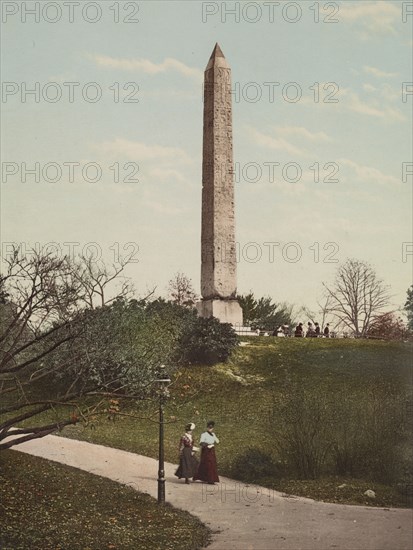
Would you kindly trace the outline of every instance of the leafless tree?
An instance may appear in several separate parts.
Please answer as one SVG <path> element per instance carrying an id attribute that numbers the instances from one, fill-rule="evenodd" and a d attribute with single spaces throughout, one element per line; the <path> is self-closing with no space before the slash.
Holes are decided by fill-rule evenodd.
<path id="1" fill-rule="evenodd" d="M 191 307 L 196 303 L 197 299 L 197 295 L 192 286 L 192 281 L 187 276 L 182 273 L 178 272 L 174 276 L 169 282 L 168 290 L 170 299 L 175 303 L 182 306 Z"/>
<path id="2" fill-rule="evenodd" d="M 80 256 L 73 270 L 73 276 L 82 290 L 82 300 L 86 303 L 89 308 L 101 307 L 110 303 L 118 296 L 130 297 L 133 293 L 133 288 L 129 279 L 124 276 L 123 273 L 130 260 L 130 259 L 121 258 L 109 268 L 101 261 L 98 262 L 91 257 Z M 117 286 L 115 293 L 113 288 L 116 283 Z"/>
<path id="3" fill-rule="evenodd" d="M 58 258 L 33 251 L 29 256 L 22 256 L 17 248 L 3 260 L 4 270 L 0 278 L 0 442 L 13 435 L 15 439 L 0 443 L 0 449 L 8 448 L 19 443 L 46 435 L 66 425 L 76 423 L 83 413 L 76 401 L 85 389 L 89 391 L 92 387 L 75 388 L 76 379 L 58 395 L 49 395 L 47 391 L 39 398 L 32 389 L 46 383 L 58 372 L 62 372 L 77 360 L 79 353 L 87 353 L 86 346 L 69 345 L 81 338 L 87 324 L 85 312 L 94 308 L 96 300 L 101 307 L 120 296 L 124 296 L 128 289 L 123 280 L 118 294 L 111 294 L 109 288 L 123 271 L 127 261 L 110 270 L 95 265 L 83 257 L 76 263 L 65 257 Z M 72 410 L 72 414 L 57 415 L 54 422 L 42 420 L 42 413 L 56 409 L 60 406 Z M 63 347 L 66 353 L 58 354 Z M 31 425 L 26 424 L 31 418 Z"/>
<path id="4" fill-rule="evenodd" d="M 373 320 L 390 302 L 389 288 L 382 280 L 378 278 L 373 268 L 365 262 L 355 259 L 349 259 L 338 268 L 335 280 L 333 285 L 323 284 L 330 302 L 327 309 L 339 319 L 339 322 L 350 330 L 356 338 L 365 337 Z"/>

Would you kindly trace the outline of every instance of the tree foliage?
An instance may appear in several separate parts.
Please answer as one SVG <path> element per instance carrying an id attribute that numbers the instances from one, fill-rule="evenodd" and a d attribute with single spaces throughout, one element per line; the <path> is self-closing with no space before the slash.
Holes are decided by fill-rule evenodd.
<path id="1" fill-rule="evenodd" d="M 355 259 L 349 259 L 338 268 L 333 286 L 323 283 L 327 294 L 331 299 L 328 310 L 335 315 L 341 323 L 353 332 L 356 338 L 365 337 L 373 321 L 389 303 L 388 287 L 377 276 L 373 268 L 365 262 Z"/>
<path id="2" fill-rule="evenodd" d="M 63 379 L 82 394 L 98 389 L 109 394 L 131 394 L 143 396 L 153 380 L 159 365 L 166 363 L 171 364 L 177 345 L 179 335 L 171 329 L 167 320 L 152 309 L 148 310 L 145 303 L 120 297 L 112 303 L 95 310 L 86 310 L 78 322 L 82 324 L 82 334 L 74 341 L 68 341 L 51 360 L 59 362 L 61 358 L 71 354 L 75 358 L 64 371 L 58 371 L 58 378 Z"/>
<path id="3" fill-rule="evenodd" d="M 293 321 L 291 308 L 286 305 L 278 305 L 274 303 L 270 297 L 255 298 L 254 294 L 251 292 L 248 294 L 239 296 L 238 300 L 243 311 L 243 318 L 245 326 L 250 326 L 254 329 L 267 330 L 274 330 L 284 324 L 291 325 Z"/>
<path id="4" fill-rule="evenodd" d="M 407 291 L 407 299 L 405 303 L 404 308 L 407 314 L 408 320 L 408 326 L 410 330 L 413 330 L 413 285 L 411 285 L 409 289 Z"/>
<path id="5" fill-rule="evenodd" d="M 407 336 L 408 332 L 406 325 L 401 317 L 396 317 L 395 312 L 388 312 L 376 316 L 371 324 L 367 332 L 367 336 L 369 337 L 393 340 L 402 340 Z"/>
<path id="6" fill-rule="evenodd" d="M 134 332 L 139 325 L 137 317 L 144 318 L 144 313 L 138 308 L 132 311 L 125 302 L 115 300 L 126 293 L 124 284 L 116 294 L 116 283 L 127 262 L 123 262 L 109 269 L 101 264 L 93 265 L 85 258 L 74 261 L 33 252 L 23 257 L 17 249 L 4 260 L 5 268 L 0 278 L 1 301 L 0 308 L 0 442 L 14 434 L 15 439 L 0 443 L 0 449 L 9 447 L 24 441 L 46 435 L 87 416 L 87 411 L 80 409 L 79 400 L 90 393 L 117 393 L 121 391 L 141 391 L 149 371 L 157 361 L 166 358 L 167 343 L 159 344 L 160 323 L 145 326 L 138 338 Z M 45 421 L 42 413 L 54 410 L 54 421 Z"/>
<path id="7" fill-rule="evenodd" d="M 109 267 L 82 258 L 75 261 L 34 252 L 29 256 L 21 256 L 18 250 L 4 260 L 6 268 L 0 278 L 0 449 L 5 449 L 28 440 L 44 436 L 68 425 L 107 412 L 108 402 L 119 397 L 135 399 L 150 397 L 157 391 L 154 382 L 160 364 L 167 364 L 169 374 L 173 372 L 175 366 L 184 362 L 201 361 L 209 364 L 226 360 L 237 341 L 235 333 L 230 326 L 221 325 L 216 319 L 199 319 L 194 309 L 163 300 L 130 299 L 128 282 L 120 277 L 127 262 Z"/>

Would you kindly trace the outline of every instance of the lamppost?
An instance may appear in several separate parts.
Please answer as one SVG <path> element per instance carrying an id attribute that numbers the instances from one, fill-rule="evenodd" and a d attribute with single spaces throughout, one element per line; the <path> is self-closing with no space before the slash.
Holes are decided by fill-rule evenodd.
<path id="1" fill-rule="evenodd" d="M 163 408 L 169 396 L 168 385 L 171 381 L 165 369 L 165 365 L 161 365 L 158 374 L 158 378 L 155 380 L 159 385 L 158 393 L 159 397 L 159 458 L 158 481 L 158 504 L 165 504 L 165 482 L 164 459 L 164 413 Z"/>

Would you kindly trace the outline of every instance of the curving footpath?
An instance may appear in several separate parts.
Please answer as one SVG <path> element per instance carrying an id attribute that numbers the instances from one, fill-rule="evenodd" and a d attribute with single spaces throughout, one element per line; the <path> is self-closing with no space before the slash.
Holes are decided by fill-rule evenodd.
<path id="1" fill-rule="evenodd" d="M 306 498 L 285 496 L 281 493 L 257 486 L 249 485 L 226 478 L 221 477 L 221 483 L 213 486 L 198 482 L 186 485 L 174 476 L 175 465 L 168 463 L 164 466 L 166 470 L 166 498 L 168 502 L 197 516 L 213 530 L 212 544 L 207 548 L 214 550 L 413 550 L 413 518 L 411 509 L 393 509 L 333 504 L 318 502 Z M 56 436 L 49 436 L 17 446 L 16 450 L 78 468 L 113 480 L 132 487 L 156 498 L 158 462 L 154 459 L 111 448 Z"/>

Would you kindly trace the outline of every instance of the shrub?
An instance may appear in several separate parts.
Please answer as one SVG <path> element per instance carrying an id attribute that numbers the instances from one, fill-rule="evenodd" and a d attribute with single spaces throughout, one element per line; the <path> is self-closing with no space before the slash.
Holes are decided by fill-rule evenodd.
<path id="1" fill-rule="evenodd" d="M 142 395 L 151 390 L 149 383 L 155 378 L 159 364 L 168 364 L 169 373 L 175 364 L 174 358 L 177 351 L 179 338 L 183 330 L 178 320 L 173 322 L 172 312 L 161 311 L 156 305 L 150 308 L 136 301 L 117 300 L 111 304 L 85 312 L 79 316 L 77 328 L 81 336 L 73 343 L 69 341 L 58 348 L 52 359 L 46 358 L 49 362 L 70 353 L 75 357 L 64 371 L 58 371 L 60 384 L 72 384 L 82 392 L 96 388 L 100 390 L 121 392 L 121 388 Z"/>
<path id="2" fill-rule="evenodd" d="M 282 426 L 282 430 L 274 434 L 274 441 L 280 460 L 284 463 L 286 471 L 304 479 L 316 479 L 324 472 L 329 453 L 332 445 L 331 434 L 331 417 L 327 406 L 326 399 L 312 393 L 296 390 L 280 408 L 278 412 L 279 420 Z"/>
<path id="3" fill-rule="evenodd" d="M 183 335 L 180 340 L 180 347 L 182 351 L 184 361 L 197 364 L 202 363 L 210 365 L 220 362 L 225 362 L 238 343 L 238 338 L 231 324 L 227 323 L 220 323 L 218 319 L 214 318 L 205 318 L 197 317 L 193 323 Z"/>
<path id="4" fill-rule="evenodd" d="M 398 477 L 405 483 L 404 476 L 400 474 L 402 461 L 410 461 L 403 455 L 409 437 L 406 419 L 400 404 L 400 397 L 388 386 L 373 386 L 369 388 L 348 388 L 343 394 L 331 393 L 320 387 L 318 392 L 308 392 L 298 389 L 279 408 L 277 414 L 281 428 L 274 435 L 274 443 L 287 473 L 306 479 L 318 479 L 322 474 L 360 477 L 386 483 L 397 481 Z"/>
<path id="5" fill-rule="evenodd" d="M 199 318 L 195 309 L 182 306 L 172 302 L 168 302 L 162 299 L 158 299 L 146 305 L 145 311 L 148 319 L 156 320 L 157 324 L 163 327 L 163 331 L 169 333 L 174 343 L 174 349 L 171 357 L 174 362 L 182 364 L 189 363 L 205 363 L 210 365 L 226 361 L 238 342 L 238 337 L 230 324 L 222 324 L 215 318 Z"/>
<path id="6" fill-rule="evenodd" d="M 231 469 L 231 475 L 237 479 L 250 482 L 257 482 L 261 479 L 266 478 L 273 478 L 278 471 L 277 466 L 271 456 L 260 449 L 256 447 L 250 447 L 241 455 L 237 457 Z"/>
<path id="7" fill-rule="evenodd" d="M 403 414 L 399 401 L 400 398 L 392 393 L 392 389 L 388 387 L 373 387 L 354 393 L 350 396 L 344 395 L 337 401 L 334 412 L 335 416 L 332 453 L 335 466 L 335 474 L 349 474 L 357 477 L 362 476 L 385 483 L 392 482 L 397 474 L 401 456 L 400 442 L 403 438 L 404 423 Z"/>

